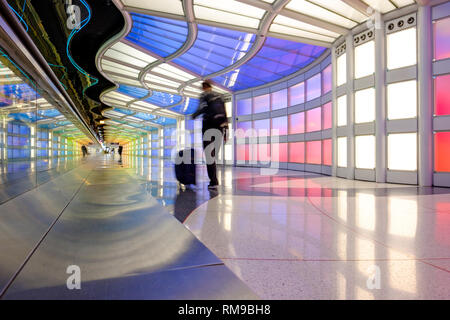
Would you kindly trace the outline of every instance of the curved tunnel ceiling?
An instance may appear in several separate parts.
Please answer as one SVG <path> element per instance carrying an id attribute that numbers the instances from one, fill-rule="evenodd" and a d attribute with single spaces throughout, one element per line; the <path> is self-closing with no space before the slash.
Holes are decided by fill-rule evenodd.
<path id="1" fill-rule="evenodd" d="M 259 86 L 281 79 L 306 67 L 323 54 L 337 38 L 348 33 L 352 28 L 370 19 L 375 11 L 385 13 L 404 6 L 415 4 L 414 0 L 261 0 L 113 0 L 124 16 L 126 25 L 121 35 L 108 42 L 97 54 L 97 67 L 103 75 L 118 85 L 115 89 L 104 92 L 101 96 L 102 102 L 115 108 L 103 114 L 122 128 L 126 125 L 132 128 L 151 131 L 155 127 L 171 123 L 170 119 L 193 113 L 197 109 L 201 80 L 211 79 L 215 85 L 215 89 L 224 94 Z"/>

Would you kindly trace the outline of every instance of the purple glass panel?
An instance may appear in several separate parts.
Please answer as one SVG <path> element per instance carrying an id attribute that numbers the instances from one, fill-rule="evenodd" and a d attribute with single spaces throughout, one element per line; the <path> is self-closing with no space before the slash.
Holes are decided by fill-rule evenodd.
<path id="1" fill-rule="evenodd" d="M 262 120 L 258 120 L 253 122 L 253 127 L 256 131 L 256 133 L 259 137 L 268 136 L 270 132 L 270 119 L 266 119 Z"/>
<path id="2" fill-rule="evenodd" d="M 287 117 L 285 116 L 282 117 L 272 118 L 272 136 L 283 135 L 287 135 Z"/>
<path id="3" fill-rule="evenodd" d="M 321 107 L 320 107 L 307 111 L 306 126 L 307 132 L 321 131 Z"/>
<path id="4" fill-rule="evenodd" d="M 304 103 L 305 101 L 305 86 L 304 82 L 302 82 L 298 84 L 289 88 L 289 106 L 292 106 Z"/>
<path id="5" fill-rule="evenodd" d="M 253 113 L 259 113 L 266 112 L 270 111 L 270 95 L 268 94 L 260 96 L 258 96 L 253 98 L 253 103 L 254 107 L 253 109 Z"/>
<path id="6" fill-rule="evenodd" d="M 321 75 L 320 73 L 307 80 L 306 91 L 307 89 L 307 101 L 310 101 L 317 98 L 321 96 Z"/>
<path id="7" fill-rule="evenodd" d="M 327 68 L 322 71 L 323 90 L 323 94 L 327 93 L 332 90 L 332 65 L 329 65 Z"/>
<path id="8" fill-rule="evenodd" d="M 435 54 L 434 59 L 439 60 L 450 58 L 450 17 L 449 17 L 434 22 L 434 52 Z"/>
<path id="9" fill-rule="evenodd" d="M 304 133 L 305 131 L 305 112 L 300 112 L 302 113 L 298 113 L 289 115 L 289 134 L 297 134 Z"/>
<path id="10" fill-rule="evenodd" d="M 238 100 L 237 103 L 237 116 L 248 115 L 252 113 L 252 99 L 250 98 L 248 99 L 242 100 Z"/>
<path id="11" fill-rule="evenodd" d="M 287 108 L 287 89 L 284 89 L 273 93 L 271 93 L 272 105 L 272 110 L 279 110 L 277 109 Z"/>

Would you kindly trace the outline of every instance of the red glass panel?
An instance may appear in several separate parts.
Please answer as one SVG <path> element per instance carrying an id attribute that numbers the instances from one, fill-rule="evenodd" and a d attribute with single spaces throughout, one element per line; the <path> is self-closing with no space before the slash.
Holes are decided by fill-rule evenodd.
<path id="1" fill-rule="evenodd" d="M 322 156 L 321 152 L 322 147 L 320 139 L 319 141 L 311 141 L 307 142 L 306 148 L 307 152 L 306 151 L 307 163 L 310 164 L 321 164 L 322 162 Z"/>
<path id="2" fill-rule="evenodd" d="M 289 162 L 294 163 L 304 163 L 305 161 L 305 143 L 303 142 L 297 142 L 293 143 L 289 143 Z"/>
<path id="3" fill-rule="evenodd" d="M 450 115 L 450 75 L 446 75 L 444 76 L 440 76 L 436 77 L 435 82 L 435 113 L 437 116 L 446 115 Z"/>
<path id="4" fill-rule="evenodd" d="M 271 153 L 273 162 L 286 162 L 288 161 L 287 154 L 287 143 L 278 143 L 280 144 L 275 143 L 271 145 L 272 147 Z"/>
<path id="5" fill-rule="evenodd" d="M 332 164 L 332 140 L 330 139 L 326 139 L 328 140 L 323 140 L 323 164 L 326 165 L 331 166 Z"/>
<path id="6" fill-rule="evenodd" d="M 450 172 L 450 132 L 439 132 L 435 134 L 435 172 Z"/>
<path id="7" fill-rule="evenodd" d="M 236 147 L 236 153 L 237 153 L 236 157 L 237 161 L 244 162 L 249 160 L 249 146 L 246 144 L 241 144 L 243 145 L 238 144 Z"/>

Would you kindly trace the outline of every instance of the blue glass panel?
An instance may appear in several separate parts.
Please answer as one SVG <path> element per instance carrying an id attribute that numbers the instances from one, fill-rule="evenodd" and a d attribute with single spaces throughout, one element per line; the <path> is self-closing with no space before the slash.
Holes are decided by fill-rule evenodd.
<path id="1" fill-rule="evenodd" d="M 113 111 L 127 115 L 131 115 L 135 112 L 134 111 L 126 109 L 118 108 L 114 108 Z"/>
<path id="2" fill-rule="evenodd" d="M 126 39 L 162 57 L 166 57 L 176 52 L 186 42 L 188 31 L 187 22 L 151 16 L 142 14 L 132 13 L 131 15 L 133 23 L 130 33 L 127 35 Z"/>
<path id="3" fill-rule="evenodd" d="M 36 113 L 40 116 L 53 118 L 54 117 L 60 116 L 62 114 L 56 109 L 49 109 L 47 110 L 40 110 Z"/>
<path id="4" fill-rule="evenodd" d="M 134 98 L 141 98 L 147 95 L 148 94 L 148 90 L 145 90 L 147 89 L 137 87 L 125 85 L 120 85 L 118 89 L 116 90 L 120 93 L 130 96 Z"/>
<path id="5" fill-rule="evenodd" d="M 237 31 L 203 25 L 199 25 L 197 38 L 193 46 L 184 54 L 180 57 L 174 60 L 174 62 L 202 76 L 216 72 L 225 68 L 231 65 L 243 57 L 247 51 L 251 48 L 255 38 L 255 35 Z"/>
<path id="6" fill-rule="evenodd" d="M 160 107 L 166 107 L 178 103 L 182 100 L 182 96 L 172 94 L 155 91 L 153 91 L 153 95 L 143 101 L 156 105 Z"/>
<path id="7" fill-rule="evenodd" d="M 159 117 L 158 119 L 154 120 L 151 121 L 151 122 L 162 125 L 173 125 L 177 123 L 176 119 L 163 117 Z"/>
<path id="8" fill-rule="evenodd" d="M 148 121 L 151 120 L 155 119 L 157 117 L 154 115 L 149 114 L 145 113 L 139 112 L 135 114 L 134 117 L 144 120 Z"/>
<path id="9" fill-rule="evenodd" d="M 40 96 L 34 89 L 27 84 L 23 83 L 19 84 L 11 84 L 1 85 L 0 88 L 0 96 L 5 97 L 10 97 L 10 98 L 14 97 L 19 100 L 26 101 L 33 100 L 39 98 Z M 4 102 L 11 102 L 8 104 L 12 104 L 13 103 L 9 100 L 1 100 Z"/>
<path id="10" fill-rule="evenodd" d="M 184 103 L 172 108 L 169 109 L 172 111 L 174 111 L 182 114 L 187 115 L 194 113 L 198 108 L 199 104 L 199 99 L 191 98 L 186 98 L 185 102 Z"/>

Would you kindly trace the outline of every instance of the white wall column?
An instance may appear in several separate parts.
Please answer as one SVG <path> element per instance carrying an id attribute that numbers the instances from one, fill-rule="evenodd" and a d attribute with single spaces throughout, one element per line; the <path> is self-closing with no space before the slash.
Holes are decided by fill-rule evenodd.
<path id="1" fill-rule="evenodd" d="M 418 27 L 418 85 L 419 111 L 418 116 L 419 138 L 419 146 L 418 150 L 419 156 L 419 186 L 431 186 L 433 183 L 433 125 L 432 127 L 433 117 L 432 90 L 432 31 L 431 6 L 419 6 L 418 13 L 418 19 L 417 23 Z"/>
<path id="2" fill-rule="evenodd" d="M 354 55 L 353 36 L 351 33 L 346 36 L 346 40 L 347 78 L 346 90 L 347 98 L 347 179 L 354 179 L 355 173 L 355 148 L 354 125 Z"/>
<path id="3" fill-rule="evenodd" d="M 376 110 L 375 114 L 376 120 L 375 124 L 376 142 L 376 182 L 381 183 L 386 183 L 386 142 L 387 138 L 386 133 L 386 75 L 385 40 L 386 40 L 384 23 L 379 12 L 376 13 L 375 40 L 375 106 Z"/>

